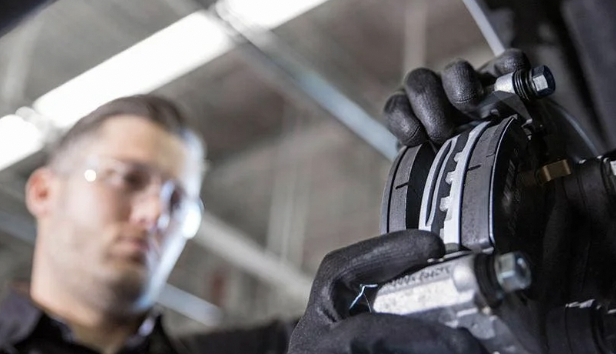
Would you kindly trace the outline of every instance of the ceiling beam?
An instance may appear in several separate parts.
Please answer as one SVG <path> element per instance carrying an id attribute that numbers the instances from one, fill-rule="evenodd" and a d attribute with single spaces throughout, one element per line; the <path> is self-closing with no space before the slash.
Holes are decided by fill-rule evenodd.
<path id="1" fill-rule="evenodd" d="M 299 300 L 306 302 L 309 294 L 312 282 L 312 277 L 304 273 L 292 265 L 256 243 L 252 238 L 209 213 L 205 213 L 201 227 L 193 241 L 226 259 L 226 260 L 250 274 L 290 295 Z"/>
<path id="2" fill-rule="evenodd" d="M 247 64 L 258 65 L 259 69 L 288 84 L 327 112 L 354 133 L 362 140 L 367 143 L 389 160 L 393 160 L 397 154 L 397 140 L 378 119 L 372 116 L 358 97 L 351 97 L 347 90 L 342 89 L 331 82 L 300 55 L 271 31 L 255 25 L 233 12 L 233 8 L 225 7 L 224 2 L 215 7 L 215 13 L 230 32 L 236 35 L 232 37 L 248 55 Z"/>

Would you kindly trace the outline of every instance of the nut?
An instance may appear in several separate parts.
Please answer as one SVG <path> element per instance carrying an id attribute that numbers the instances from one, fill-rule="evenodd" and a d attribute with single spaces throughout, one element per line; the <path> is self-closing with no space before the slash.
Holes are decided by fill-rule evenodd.
<path id="1" fill-rule="evenodd" d="M 496 257 L 494 266 L 497 280 L 504 292 L 509 293 L 519 290 L 525 289 L 530 286 L 532 278 L 526 259 L 519 253 L 514 252 L 501 255 Z"/>

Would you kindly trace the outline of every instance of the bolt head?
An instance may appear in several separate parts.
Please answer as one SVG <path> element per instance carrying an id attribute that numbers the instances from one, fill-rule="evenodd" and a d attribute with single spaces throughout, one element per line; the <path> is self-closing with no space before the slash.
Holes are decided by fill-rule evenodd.
<path id="1" fill-rule="evenodd" d="M 529 266 L 526 260 L 522 254 L 517 252 L 513 252 L 502 255 L 496 257 L 495 264 L 495 272 L 498 283 L 500 284 L 503 290 L 507 293 L 525 289 L 530 286 L 532 278 Z"/>
<path id="2" fill-rule="evenodd" d="M 547 66 L 542 65 L 537 67 L 533 68 L 530 75 L 533 88 L 535 92 L 538 97 L 545 97 L 550 95 L 555 92 L 555 81 L 552 73 Z"/>

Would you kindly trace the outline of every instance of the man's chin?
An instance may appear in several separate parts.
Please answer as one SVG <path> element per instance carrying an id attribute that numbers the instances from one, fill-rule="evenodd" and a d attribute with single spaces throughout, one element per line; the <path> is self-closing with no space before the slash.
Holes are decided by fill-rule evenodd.
<path id="1" fill-rule="evenodd" d="M 108 270 L 107 280 L 110 287 L 118 298 L 130 301 L 140 299 L 146 291 L 151 277 L 151 271 L 147 263 L 132 259 L 122 259 L 117 261 L 112 262 Z"/>

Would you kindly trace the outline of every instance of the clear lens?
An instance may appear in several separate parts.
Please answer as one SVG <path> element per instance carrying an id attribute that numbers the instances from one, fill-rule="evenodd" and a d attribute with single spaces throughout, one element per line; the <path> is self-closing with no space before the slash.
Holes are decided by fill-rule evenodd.
<path id="1" fill-rule="evenodd" d="M 192 198 L 188 196 L 182 187 L 177 181 L 170 179 L 165 180 L 161 174 L 150 167 L 109 158 L 97 158 L 89 161 L 92 168 L 85 170 L 84 176 L 87 181 L 92 182 L 98 179 L 103 179 L 115 188 L 122 191 L 128 195 L 133 195 L 137 193 L 148 192 L 154 183 L 160 183 L 160 197 L 167 207 L 167 212 L 160 216 L 157 227 L 171 233 L 179 232 L 183 237 L 190 238 L 194 237 L 198 230 L 202 221 L 203 205 L 199 198 Z"/>
<path id="2" fill-rule="evenodd" d="M 196 200 L 195 202 L 189 203 L 191 205 L 186 209 L 188 209 L 184 220 L 183 235 L 187 238 L 191 238 L 195 236 L 198 231 L 201 224 L 203 213 L 203 206 L 200 200 Z"/>
<path id="3" fill-rule="evenodd" d="M 203 211 L 202 205 L 199 200 L 187 200 L 181 203 L 181 207 L 175 210 L 171 215 L 171 223 L 169 232 L 179 232 L 184 238 L 191 238 L 195 236 L 201 224 Z"/>
<path id="4" fill-rule="evenodd" d="M 161 190 L 161 196 L 167 203 L 172 226 L 171 232 L 180 232 L 183 237 L 190 238 L 194 237 L 198 230 L 202 220 L 203 208 L 203 203 L 197 198 L 190 198 L 183 190 L 183 189 L 171 180 L 165 182 Z"/>

